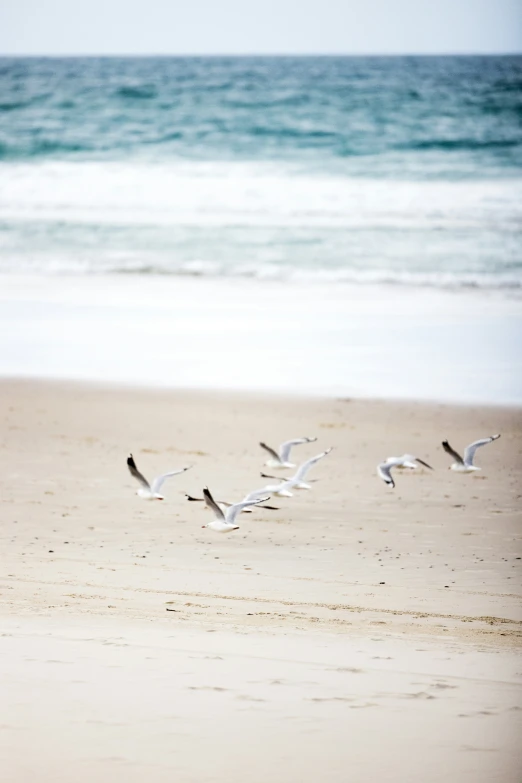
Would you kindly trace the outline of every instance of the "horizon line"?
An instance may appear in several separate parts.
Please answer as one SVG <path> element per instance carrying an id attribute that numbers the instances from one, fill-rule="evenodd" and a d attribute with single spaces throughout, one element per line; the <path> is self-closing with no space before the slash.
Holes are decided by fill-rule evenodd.
<path id="1" fill-rule="evenodd" d="M 378 52 L 354 53 L 332 52 L 298 52 L 290 53 L 286 52 L 232 53 L 196 53 L 103 53 L 90 52 L 76 53 L 25 53 L 21 52 L 9 53 L 0 52 L 0 58 L 38 58 L 61 59 L 88 58 L 240 58 L 304 58 L 308 57 L 337 58 L 362 58 L 377 57 L 382 58 L 407 57 L 522 57 L 522 49 L 518 51 L 483 51 L 451 52 Z"/>

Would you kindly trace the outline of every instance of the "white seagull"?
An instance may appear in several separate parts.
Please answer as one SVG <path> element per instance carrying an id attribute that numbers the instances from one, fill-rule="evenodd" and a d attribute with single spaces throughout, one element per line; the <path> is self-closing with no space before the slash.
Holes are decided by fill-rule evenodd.
<path id="1" fill-rule="evenodd" d="M 295 439 L 282 443 L 279 447 L 278 453 L 273 449 L 261 441 L 259 444 L 264 450 L 268 452 L 271 457 L 265 464 L 271 467 L 278 468 L 290 468 L 295 467 L 294 463 L 289 462 L 290 452 L 293 446 L 308 443 L 315 442 L 318 438 L 309 438 L 305 437 Z"/>
<path id="2" fill-rule="evenodd" d="M 419 464 L 431 470 L 434 470 L 429 464 L 413 455 L 409 454 L 405 454 L 399 457 L 388 457 L 386 462 L 394 462 L 394 466 L 398 468 L 404 468 L 415 469 Z"/>
<path id="3" fill-rule="evenodd" d="M 393 488 L 395 487 L 395 483 L 391 475 L 391 469 L 397 467 L 398 464 L 402 462 L 401 458 L 391 458 L 382 463 L 377 466 L 377 474 L 385 483 Z"/>
<path id="4" fill-rule="evenodd" d="M 291 477 L 287 479 L 283 479 L 283 481 L 287 482 L 296 489 L 304 490 L 311 489 L 310 483 L 305 483 L 303 480 L 310 469 L 315 463 L 331 452 L 332 448 L 330 448 L 301 464 L 295 474 Z M 275 479 L 276 477 L 261 472 L 261 477 Z M 314 479 L 310 481 L 316 481 Z"/>
<path id="5" fill-rule="evenodd" d="M 180 474 L 190 469 L 190 466 L 158 476 L 150 484 L 137 468 L 132 453 L 127 459 L 127 465 L 132 476 L 139 482 L 140 486 L 136 493 L 140 497 L 147 500 L 162 500 L 165 498 L 159 492 L 165 480 L 170 477 Z"/>
<path id="6" fill-rule="evenodd" d="M 416 468 L 416 462 L 432 470 L 432 467 L 422 460 L 410 454 L 405 454 L 399 457 L 390 457 L 384 462 L 377 466 L 377 474 L 385 483 L 393 488 L 395 487 L 395 483 L 390 471 L 395 468 Z"/>
<path id="7" fill-rule="evenodd" d="M 214 520 L 201 527 L 205 528 L 209 528 L 217 532 L 226 533 L 239 529 L 238 525 L 234 524 L 237 515 L 247 507 L 261 503 L 269 499 L 269 497 L 265 497 L 251 500 L 246 500 L 233 504 L 227 508 L 225 514 L 221 508 L 214 500 L 209 490 L 206 486 L 203 490 L 204 499 L 206 504 L 213 512 L 215 516 Z"/>
<path id="8" fill-rule="evenodd" d="M 311 467 L 317 462 L 331 452 L 332 448 L 330 448 L 301 464 L 294 476 L 283 480 L 277 484 L 272 485 L 268 485 L 258 490 L 253 491 L 246 496 L 245 500 L 249 500 L 267 492 L 282 497 L 290 497 L 294 494 L 289 491 L 293 488 L 300 489 L 311 489 L 310 484 L 305 483 L 303 480 Z M 267 477 L 264 473 L 262 477 Z"/>
<path id="9" fill-rule="evenodd" d="M 214 501 L 222 510 L 225 513 L 227 509 L 231 507 L 233 504 L 229 502 L 222 500 Z M 206 502 L 205 497 L 195 497 L 188 494 L 184 494 L 187 500 L 193 502 Z M 259 505 L 258 508 L 266 509 L 271 510 L 278 510 L 278 507 L 270 505 Z M 243 513 L 252 513 L 253 509 L 248 507 L 243 509 Z"/>
<path id="10" fill-rule="evenodd" d="M 473 464 L 474 455 L 477 449 L 499 438 L 500 434 L 499 434 L 475 441 L 466 447 L 464 453 L 464 459 L 451 447 L 448 441 L 443 441 L 442 446 L 447 453 L 456 460 L 449 468 L 455 471 L 465 473 L 477 471 L 482 469 Z"/>

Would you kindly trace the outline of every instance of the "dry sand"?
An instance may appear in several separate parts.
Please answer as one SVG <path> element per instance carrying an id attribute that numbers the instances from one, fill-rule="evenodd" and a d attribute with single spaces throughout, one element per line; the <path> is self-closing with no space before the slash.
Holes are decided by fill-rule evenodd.
<path id="1" fill-rule="evenodd" d="M 0 768 L 5 782 L 142 783 L 206 781 L 309 783 L 519 781 L 522 777 L 520 543 L 522 420 L 521 410 L 348 400 L 320 400 L 98 388 L 73 384 L 5 381 L 1 389 L 1 509 Z M 210 518 L 202 505 L 185 502 L 184 492 L 198 494 L 207 483 L 217 496 L 236 500 L 263 483 L 259 476 L 264 459 L 258 440 L 274 444 L 299 435 L 318 435 L 318 443 L 297 448 L 293 456 L 304 459 L 332 444 L 336 450 L 315 468 L 313 490 L 273 503 L 281 508 L 241 516 L 241 530 L 223 537 L 200 527 Z M 192 463 L 195 468 L 165 485 L 165 502 L 140 501 L 124 463 L 129 450 L 146 476 Z M 503 437 L 476 454 L 481 473 L 454 475 L 439 443 L 447 436 L 458 450 L 474 438 L 497 432 Z M 397 487 L 391 491 L 374 475 L 377 460 L 408 450 L 433 464 L 435 471 L 396 473 Z"/>

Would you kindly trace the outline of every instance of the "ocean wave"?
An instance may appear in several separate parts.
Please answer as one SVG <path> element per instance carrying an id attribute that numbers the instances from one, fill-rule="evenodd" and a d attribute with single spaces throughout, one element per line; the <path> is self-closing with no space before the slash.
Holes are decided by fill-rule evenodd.
<path id="1" fill-rule="evenodd" d="M 520 97 L 522 94 L 522 79 L 513 78 L 511 79 L 503 79 L 493 82 L 492 87 L 495 90 L 499 92 L 514 93 Z"/>
<path id="2" fill-rule="evenodd" d="M 128 85 L 122 86 L 116 90 L 116 94 L 118 97 L 135 100 L 151 99 L 157 97 L 157 90 L 153 84 L 144 84 L 142 85 Z"/>
<path id="3" fill-rule="evenodd" d="M 314 140 L 319 139 L 324 140 L 341 139 L 342 137 L 339 133 L 331 131 L 318 129 L 308 129 L 297 127 L 275 127 L 255 125 L 249 128 L 249 132 L 255 136 L 275 137 L 281 139 L 289 139 Z"/>
<path id="4" fill-rule="evenodd" d="M 272 58 L 154 58 L 4 59 L 0 100 L 0 134 L 3 160 L 44 159 L 116 159 L 145 156 L 159 160 L 178 158 L 312 162 L 316 167 L 369 168 L 373 177 L 400 176 L 415 169 L 416 177 L 481 177 L 516 171 L 522 161 L 520 130 L 522 58 Z M 35 135 L 49 141 L 34 143 Z"/>
<path id="5" fill-rule="evenodd" d="M 434 139 L 436 138 L 416 141 L 410 141 L 403 145 L 396 145 L 396 149 L 409 150 L 471 151 L 493 149 L 506 149 L 519 147 L 522 151 L 522 142 L 518 139 L 491 139 L 485 140 L 468 138 L 454 139 Z"/>
<path id="6" fill-rule="evenodd" d="M 57 272 L 248 277 L 259 280 L 347 282 L 518 290 L 522 276 L 522 179 L 447 182 L 375 180 L 306 172 L 300 167 L 222 161 L 151 164 L 54 161 L 36 164 L 0 164 L 0 271 L 37 271 L 44 274 Z"/>
<path id="7" fill-rule="evenodd" d="M 31 158 L 48 157 L 58 153 L 64 157 L 73 155 L 76 153 L 84 153 L 92 151 L 92 146 L 81 142 L 67 142 L 54 139 L 34 139 L 22 146 L 18 143 L 10 144 L 0 141 L 0 160 L 5 161 L 16 160 L 23 160 L 27 158 Z"/>
<path id="8" fill-rule="evenodd" d="M 367 270 L 284 269 L 269 265 L 260 267 L 251 265 L 233 268 L 213 264 L 209 262 L 181 266 L 174 270 L 165 265 L 139 265 L 125 268 L 117 265 L 104 270 L 103 274 L 144 275 L 179 277 L 232 278 L 271 282 L 313 284 L 341 284 L 371 286 L 398 286 L 441 289 L 448 290 L 470 290 L 522 292 L 522 274 L 500 276 L 486 273 L 478 274 L 401 272 L 390 270 Z"/>
<path id="9" fill-rule="evenodd" d="M 32 101 L 20 100 L 14 100 L 10 101 L 0 101 L 0 112 L 9 112 L 14 111 L 18 109 L 24 108 L 31 105 Z"/>
<path id="10" fill-rule="evenodd" d="M 45 263 L 39 258 L 26 259 L 22 265 L 19 258 L 0 257 L 0 274 L 36 274 L 51 277 L 67 275 L 75 277 L 90 276 L 98 277 L 111 276 L 190 278 L 251 280 L 260 284 L 274 282 L 283 284 L 381 286 L 463 291 L 503 292 L 517 298 L 522 296 L 522 267 L 516 271 L 496 273 L 489 272 L 429 271 L 382 268 L 375 267 L 367 269 L 345 267 L 341 268 L 310 268 L 269 263 L 262 264 L 256 263 L 235 264 L 212 261 L 173 262 L 171 258 L 155 258 L 148 260 L 116 253 L 116 257 L 108 256 L 102 259 L 82 256 L 46 258 Z"/>

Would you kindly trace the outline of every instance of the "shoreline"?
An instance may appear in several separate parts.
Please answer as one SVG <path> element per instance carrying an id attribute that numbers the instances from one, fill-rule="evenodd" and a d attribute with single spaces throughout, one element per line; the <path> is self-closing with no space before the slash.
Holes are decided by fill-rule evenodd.
<path id="1" fill-rule="evenodd" d="M 34 376 L 13 376 L 0 374 L 0 387 L 7 385 L 36 386 L 40 385 L 80 391 L 104 392 L 114 394 L 121 393 L 155 395 L 178 395 L 183 398 L 234 399 L 254 402 L 256 401 L 271 400 L 275 402 L 300 404 L 313 403 L 356 403 L 403 407 L 423 407 L 428 409 L 441 408 L 474 410 L 479 409 L 506 411 L 514 414 L 522 413 L 522 402 L 516 403 L 473 402 L 416 398 L 353 396 L 338 396 L 318 393 L 252 389 L 162 386 L 125 382 L 105 381 L 98 379 Z"/>
<path id="2" fill-rule="evenodd" d="M 522 375 L 517 348 L 522 338 L 522 302 L 477 296 L 375 289 L 364 291 L 353 287 L 313 286 L 294 287 L 282 284 L 242 281 L 106 277 L 94 278 L 4 278 L 0 299 L 0 374 L 4 376 L 100 381 L 134 387 L 146 381 L 147 387 L 295 394 L 318 397 L 346 397 L 517 405 L 522 404 Z"/>

